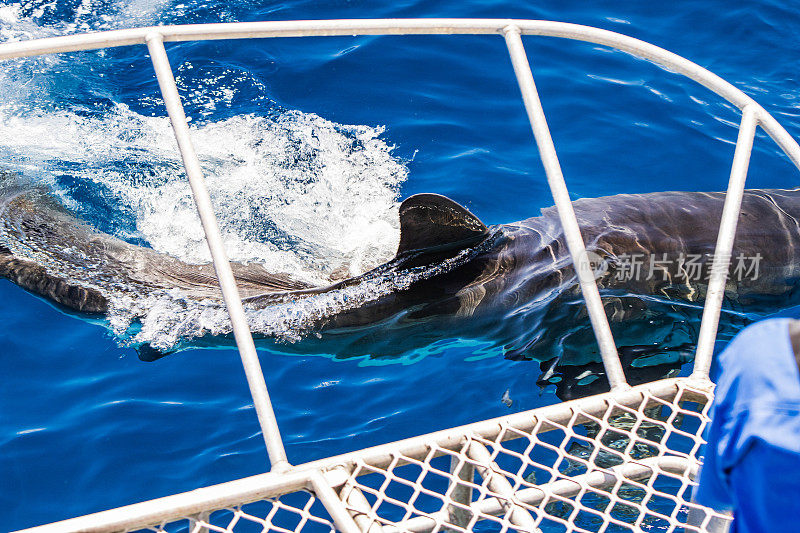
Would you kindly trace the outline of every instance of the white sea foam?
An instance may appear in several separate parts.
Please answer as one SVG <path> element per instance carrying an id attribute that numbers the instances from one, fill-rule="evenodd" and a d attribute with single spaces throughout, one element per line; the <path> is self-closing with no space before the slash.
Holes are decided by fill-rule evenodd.
<path id="1" fill-rule="evenodd" d="M 273 118 L 245 115 L 192 128 L 193 140 L 203 166 L 230 257 L 235 261 L 263 263 L 272 272 L 285 272 L 316 285 L 327 282 L 333 271 L 354 276 L 392 257 L 398 238 L 396 203 L 399 187 L 406 177 L 406 167 L 391 155 L 391 147 L 379 138 L 380 128 L 338 125 L 309 113 L 287 112 Z M 68 172 L 73 180 L 94 183 L 132 211 L 139 234 L 157 250 L 196 264 L 210 260 L 187 180 L 183 174 L 169 122 L 164 117 L 144 117 L 121 105 L 104 117 L 81 117 L 66 110 L 0 117 L 0 138 L 7 139 L 1 149 L 5 159 L 22 171 Z M 74 203 L 67 190 L 60 192 L 66 203 Z"/>
<path id="2" fill-rule="evenodd" d="M 294 343 L 307 335 L 317 333 L 316 328 L 332 315 L 350 310 L 391 293 L 408 289 L 414 282 L 447 272 L 462 265 L 485 246 L 491 246 L 491 239 L 477 248 L 463 250 L 455 256 L 440 263 L 398 272 L 388 271 L 370 278 L 360 283 L 266 306 L 245 304 L 245 312 L 251 329 L 254 333 Z M 147 343 L 158 350 L 168 350 L 182 340 L 212 335 L 218 336 L 231 333 L 232 329 L 227 313 L 219 304 L 209 301 L 188 300 L 177 290 L 153 292 L 141 298 L 113 297 L 110 323 L 113 331 L 131 343 Z M 130 326 L 135 320 L 140 326 L 139 330 L 131 330 Z"/>
<path id="3" fill-rule="evenodd" d="M 400 186 L 408 175 L 404 163 L 392 155 L 393 146 L 383 140 L 381 127 L 340 125 L 308 112 L 292 111 L 237 115 L 214 121 L 211 112 L 218 106 L 233 103 L 242 84 L 256 85 L 245 70 L 218 77 L 179 81 L 189 99 L 197 98 L 203 122 L 193 121 L 191 129 L 230 257 L 236 261 L 262 263 L 268 271 L 285 273 L 312 284 L 326 284 L 333 276 L 357 275 L 393 256 L 398 241 L 397 204 Z M 103 58 L 90 53 L 81 59 L 87 63 L 65 65 L 59 56 L 17 60 L 0 77 L 0 158 L 4 165 L 47 183 L 67 206 L 83 213 L 82 199 L 67 183 L 97 192 L 132 219 L 133 227 L 119 229 L 118 237 L 142 239 L 157 250 L 190 262 L 206 262 L 210 258 L 167 117 L 145 116 L 122 104 L 112 104 L 101 114 L 54 104 L 65 69 L 90 69 Z M 122 335 L 136 319 L 142 324 L 134 340 L 166 348 L 186 336 L 223 333 L 228 329 L 226 314 L 217 304 L 185 301 L 178 293 L 166 292 L 139 298 L 112 293 L 111 328 Z M 124 19 L 130 25 L 153 23 L 163 2 L 146 2 L 94 9 L 95 2 L 84 0 L 71 18 L 49 25 L 38 24 L 57 8 L 56 3 L 14 4 L 0 8 L 0 40 L 12 40 L 119 27 Z M 348 293 L 249 314 L 255 331 L 292 338 L 309 317 L 328 313 L 346 298 L 348 305 L 375 296 L 376 286 L 359 295 Z M 143 107 L 160 108 L 160 101 L 143 99 Z M 212 90 L 192 91 L 191 83 L 205 85 Z M 193 69 L 190 64 L 179 65 L 178 74 Z"/>

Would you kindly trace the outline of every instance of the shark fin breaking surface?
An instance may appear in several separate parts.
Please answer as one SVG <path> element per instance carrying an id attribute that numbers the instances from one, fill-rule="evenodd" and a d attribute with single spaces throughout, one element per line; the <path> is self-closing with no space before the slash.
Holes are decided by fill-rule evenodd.
<path id="1" fill-rule="evenodd" d="M 479 219 L 465 208 L 447 197 L 437 194 L 425 193 L 411 196 L 402 203 L 399 211 L 401 232 L 397 255 L 412 251 L 427 250 L 439 250 L 470 247 L 488 236 L 489 230 Z"/>

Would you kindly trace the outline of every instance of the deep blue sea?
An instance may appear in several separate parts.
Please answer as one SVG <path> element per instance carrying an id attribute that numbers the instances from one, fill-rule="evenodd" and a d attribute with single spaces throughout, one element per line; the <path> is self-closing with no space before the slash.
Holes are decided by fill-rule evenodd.
<path id="1" fill-rule="evenodd" d="M 418 192 L 445 193 L 491 225 L 532 217 L 552 202 L 502 38 L 495 35 L 284 39 L 171 44 L 167 47 L 232 258 L 263 263 L 313 282 L 342 267 L 356 273 L 391 257 L 397 238 L 397 205 L 401 199 Z M 229 343 L 191 346 L 154 362 L 141 362 L 134 347 L 140 341 L 173 346 L 181 329 L 165 307 L 132 329 L 125 309 L 118 309 L 110 322 L 74 317 L 4 280 L 0 280 L 0 531 L 19 529 L 265 472 L 269 465 L 238 355 Z M 0 64 L 0 166 L 45 184 L 67 206 L 103 230 L 193 262 L 208 257 L 145 48 L 135 47 L 20 60 Z M 357 1 L 35 0 L 0 4 L 0 41 L 158 24 L 337 18 L 420 17 L 507 17 L 556 20 L 591 25 L 643 39 L 696 61 L 755 98 L 796 138 L 800 136 L 800 4 L 795 0 L 646 2 L 549 0 L 535 2 L 412 0 L 379 3 Z M 557 402 L 553 386 L 539 387 L 540 363 L 509 360 L 501 343 L 434 332 L 424 347 L 385 346 L 379 335 L 360 340 L 353 358 L 312 335 L 295 339 L 287 322 L 278 340 L 259 343 L 259 354 L 290 460 L 295 464 L 444 428 Z M 737 110 L 701 86 L 620 52 L 559 39 L 524 38 L 567 183 L 574 198 L 668 190 L 720 191 L 726 187 L 739 119 Z M 748 180 L 749 187 L 797 187 L 799 174 L 768 137 L 758 133 Z M 754 317 L 741 314 L 727 320 L 728 335 Z M 698 308 L 682 316 L 686 331 L 696 331 Z"/>

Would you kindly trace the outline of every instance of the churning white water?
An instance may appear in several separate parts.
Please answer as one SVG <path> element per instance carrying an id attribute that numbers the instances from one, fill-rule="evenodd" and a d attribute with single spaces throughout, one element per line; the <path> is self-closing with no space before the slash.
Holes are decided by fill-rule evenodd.
<path id="1" fill-rule="evenodd" d="M 405 163 L 393 155 L 393 146 L 382 138 L 382 127 L 337 124 L 313 114 L 277 107 L 268 114 L 247 113 L 214 120 L 211 111 L 190 123 L 193 142 L 200 158 L 230 258 L 235 261 L 261 263 L 269 272 L 282 273 L 315 285 L 328 284 L 332 276 L 358 275 L 392 257 L 399 238 L 397 211 L 400 186 L 408 176 Z M 170 126 L 157 97 L 143 97 L 140 103 L 156 112 L 150 117 L 119 103 L 106 104 L 100 111 L 62 104 L 54 95 L 63 81 L 88 72 L 102 74 L 103 53 L 22 59 L 10 63 L 0 76 L 0 164 L 49 187 L 64 205 L 119 237 L 139 242 L 193 264 L 211 260 Z M 185 337 L 226 332 L 229 326 L 224 310 L 209 302 L 188 302 L 176 290 L 140 298 L 110 293 L 113 310 L 109 318 L 113 331 L 135 342 L 148 342 L 165 349 Z M 152 24 L 163 2 L 140 2 L 138 6 L 120 5 L 115 16 L 94 17 L 90 3 L 71 20 L 49 25 L 39 24 L 53 6 L 40 3 L 35 10 L 21 3 L 0 7 L 0 38 L 5 41 L 119 27 L 122 20 L 128 25 Z M 342 296 L 330 295 L 296 305 L 287 304 L 251 313 L 253 329 L 267 334 L 295 338 L 305 318 L 334 310 Z M 247 73 L 224 71 L 181 90 L 189 102 L 206 111 L 233 100 Z M 351 303 L 371 296 L 374 287 L 345 298 Z M 103 219 L 118 217 L 126 222 L 110 223 Z"/>

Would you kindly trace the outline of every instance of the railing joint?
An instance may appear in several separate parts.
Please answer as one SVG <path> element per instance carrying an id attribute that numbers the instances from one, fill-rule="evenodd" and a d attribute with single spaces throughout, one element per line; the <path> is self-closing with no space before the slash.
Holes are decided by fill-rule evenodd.
<path id="1" fill-rule="evenodd" d="M 163 34 L 159 32 L 154 31 L 147 34 L 146 33 L 145 39 L 145 43 L 150 44 L 148 43 L 155 42 L 162 42 L 163 44 L 164 38 Z"/>
<path id="2" fill-rule="evenodd" d="M 277 462 L 271 466 L 270 471 L 272 473 L 280 474 L 284 474 L 289 472 L 295 468 L 288 460 L 283 460 Z"/>
<path id="3" fill-rule="evenodd" d="M 309 476 L 308 489 L 311 490 L 324 506 L 339 531 L 343 533 L 362 533 L 361 529 L 350 514 L 345 504 L 333 488 L 325 477 L 319 470 L 315 470 Z"/>

